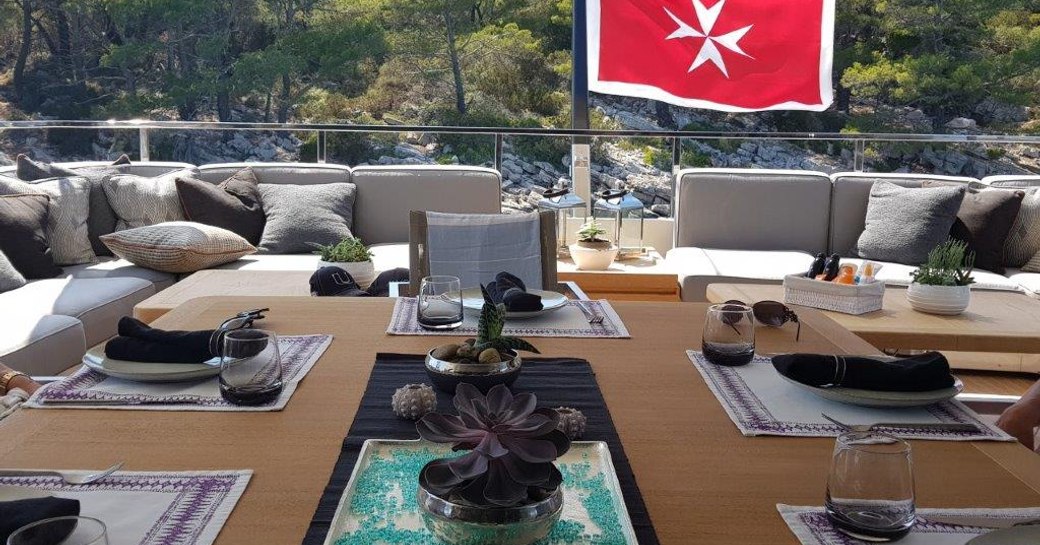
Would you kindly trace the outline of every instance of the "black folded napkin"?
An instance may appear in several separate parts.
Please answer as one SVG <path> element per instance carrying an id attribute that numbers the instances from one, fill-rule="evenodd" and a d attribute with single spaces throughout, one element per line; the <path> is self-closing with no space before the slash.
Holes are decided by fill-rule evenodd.
<path id="1" fill-rule="evenodd" d="M 384 271 L 377 276 L 367 290 L 362 290 L 350 274 L 339 267 L 329 266 L 320 269 L 313 274 L 310 279 L 310 291 L 313 296 L 373 297 L 389 297 L 389 285 L 394 282 L 409 282 L 409 270 L 404 268 L 397 268 Z"/>
<path id="2" fill-rule="evenodd" d="M 130 317 L 122 317 L 118 324 L 118 336 L 108 341 L 105 347 L 106 356 L 117 360 L 164 363 L 202 363 L 214 357 L 210 350 L 210 340 L 214 330 L 190 331 L 166 331 L 153 328 L 142 322 Z"/>
<path id="3" fill-rule="evenodd" d="M 485 286 L 492 300 L 498 303 L 503 303 L 508 311 L 517 312 L 530 312 L 542 310 L 543 306 L 541 297 L 527 292 L 526 287 L 522 280 L 508 272 L 501 272 L 496 275 L 496 279 Z"/>
<path id="4" fill-rule="evenodd" d="M 2 502 L 0 502 L 0 543 L 7 543 L 10 534 L 26 525 L 50 518 L 68 516 L 78 516 L 80 512 L 80 504 L 79 500 L 51 497 L 44 497 Z M 68 528 L 55 528 L 55 535 L 40 535 L 40 543 L 57 543 L 69 535 L 75 527 L 70 521 Z"/>
<path id="5" fill-rule="evenodd" d="M 954 383 L 947 359 L 939 352 L 929 352 L 915 356 L 891 360 L 881 360 L 876 358 L 856 356 L 840 356 L 816 354 L 790 354 L 773 356 L 772 363 L 777 371 L 788 378 L 810 386 L 835 386 L 876 391 L 919 392 L 936 390 L 952 387 Z"/>

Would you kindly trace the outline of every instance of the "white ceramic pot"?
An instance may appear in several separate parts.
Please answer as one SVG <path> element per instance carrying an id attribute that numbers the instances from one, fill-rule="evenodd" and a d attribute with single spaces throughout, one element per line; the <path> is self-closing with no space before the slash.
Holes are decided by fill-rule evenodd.
<path id="1" fill-rule="evenodd" d="M 316 268 L 320 269 L 328 266 L 337 267 L 349 273 L 361 289 L 367 289 L 375 279 L 376 275 L 373 262 L 371 260 L 362 262 L 328 262 L 319 260 Z"/>
<path id="2" fill-rule="evenodd" d="M 618 247 L 612 246 L 604 249 L 592 248 L 580 245 L 576 243 L 569 246 L 571 256 L 578 270 L 584 270 L 595 271 L 608 269 L 614 261 L 618 253 Z"/>
<path id="3" fill-rule="evenodd" d="M 907 289 L 906 296 L 912 308 L 917 311 L 930 314 L 949 315 L 955 315 L 960 314 L 966 310 L 970 302 L 970 286 L 944 286 L 924 285 L 913 282 Z"/>

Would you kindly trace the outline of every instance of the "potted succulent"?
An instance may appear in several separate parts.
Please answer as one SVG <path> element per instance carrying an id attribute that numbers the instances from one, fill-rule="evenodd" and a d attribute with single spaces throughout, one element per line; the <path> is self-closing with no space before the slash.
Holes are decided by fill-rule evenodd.
<path id="1" fill-rule="evenodd" d="M 484 301 L 478 321 L 478 333 L 476 339 L 469 339 L 459 344 L 447 344 L 439 346 L 429 351 L 426 358 L 426 372 L 436 388 L 453 394 L 460 383 L 468 383 L 485 392 L 497 384 L 511 385 L 521 373 L 522 360 L 517 351 L 539 353 L 537 349 L 524 339 L 502 335 L 505 322 L 505 305 L 494 303 L 486 289 L 481 285 Z"/>
<path id="2" fill-rule="evenodd" d="M 594 217 L 579 228 L 577 242 L 569 246 L 571 257 L 579 270 L 607 270 L 615 259 L 619 250 L 609 241 L 602 238 L 607 232 Z"/>
<path id="3" fill-rule="evenodd" d="M 950 315 L 961 314 L 970 304 L 970 285 L 974 283 L 972 273 L 975 257 L 974 253 L 968 252 L 966 243 L 951 239 L 941 244 L 930 252 L 926 262 L 911 274 L 913 281 L 907 291 L 907 298 L 913 309 L 923 313 Z"/>
<path id="4" fill-rule="evenodd" d="M 320 257 L 318 264 L 318 269 L 329 266 L 338 267 L 348 272 L 361 289 L 367 288 L 375 278 L 376 274 L 372 260 L 372 253 L 358 238 L 348 237 L 333 245 L 325 245 L 315 244 L 316 252 Z"/>
<path id="5" fill-rule="evenodd" d="M 560 416 L 554 409 L 537 408 L 537 397 L 529 393 L 514 394 L 504 385 L 496 385 L 484 396 L 473 384 L 461 383 L 456 392 L 453 402 L 459 416 L 434 413 L 426 414 L 416 425 L 422 439 L 438 443 L 451 443 L 454 451 L 467 451 L 459 456 L 434 460 L 426 464 L 419 473 L 418 501 L 424 524 L 440 540 L 453 545 L 474 544 L 527 545 L 545 537 L 559 519 L 563 508 L 562 475 L 553 462 L 570 449 L 570 439 L 558 428 Z"/>

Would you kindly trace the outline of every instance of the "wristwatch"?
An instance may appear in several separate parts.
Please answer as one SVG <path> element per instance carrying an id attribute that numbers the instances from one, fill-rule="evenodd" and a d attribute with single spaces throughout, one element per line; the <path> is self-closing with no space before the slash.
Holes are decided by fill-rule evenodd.
<path id="1" fill-rule="evenodd" d="M 15 370 L 11 370 L 0 376 L 0 394 L 6 394 L 9 388 L 8 387 L 11 381 L 15 378 L 19 376 L 30 377 L 26 374 Z"/>

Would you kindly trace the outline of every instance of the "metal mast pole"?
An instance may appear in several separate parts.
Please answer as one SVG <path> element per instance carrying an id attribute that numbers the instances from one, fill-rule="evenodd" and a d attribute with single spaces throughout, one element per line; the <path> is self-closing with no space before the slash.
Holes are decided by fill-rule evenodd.
<path id="1" fill-rule="evenodd" d="M 589 113 L 587 19 L 587 0 L 573 0 L 572 57 L 572 129 L 590 129 Z M 587 214 L 592 212 L 590 161 L 590 138 L 582 136 L 572 138 L 571 163 L 571 177 L 575 193 L 587 201 Z"/>

